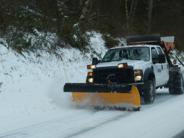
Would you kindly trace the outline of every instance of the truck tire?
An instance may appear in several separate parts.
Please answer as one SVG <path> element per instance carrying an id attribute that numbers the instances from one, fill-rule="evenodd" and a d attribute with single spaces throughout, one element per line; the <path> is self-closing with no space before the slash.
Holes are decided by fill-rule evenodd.
<path id="1" fill-rule="evenodd" d="M 144 88 L 143 93 L 144 91 L 143 95 L 144 101 L 145 104 L 149 104 L 153 103 L 155 99 L 156 93 L 155 81 L 153 80 L 147 80 L 149 81 L 145 82 Z"/>
<path id="2" fill-rule="evenodd" d="M 184 81 L 181 71 L 179 67 L 173 67 L 170 69 L 169 76 L 169 84 L 168 82 L 169 89 L 169 93 L 173 95 L 177 95 L 182 94 L 184 93 Z"/>

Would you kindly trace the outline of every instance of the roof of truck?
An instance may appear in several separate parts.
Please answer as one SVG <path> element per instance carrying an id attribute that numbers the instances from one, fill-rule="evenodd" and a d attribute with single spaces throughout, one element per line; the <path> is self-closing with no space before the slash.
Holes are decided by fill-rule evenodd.
<path id="1" fill-rule="evenodd" d="M 142 44 L 140 45 L 128 45 L 115 47 L 111 48 L 112 49 L 118 49 L 125 48 L 138 47 L 149 47 L 147 48 L 154 47 L 158 47 L 160 45 L 152 45 L 144 44 L 146 45 Z"/>

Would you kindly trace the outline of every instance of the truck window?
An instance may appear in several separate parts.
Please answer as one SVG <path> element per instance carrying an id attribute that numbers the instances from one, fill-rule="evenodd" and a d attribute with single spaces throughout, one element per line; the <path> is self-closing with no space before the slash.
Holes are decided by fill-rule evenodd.
<path id="1" fill-rule="evenodd" d="M 152 58 L 153 63 L 159 63 L 159 57 L 156 49 L 155 48 L 151 48 Z"/>
<path id="2" fill-rule="evenodd" d="M 114 61 L 127 60 L 140 60 L 149 61 L 150 59 L 150 52 L 148 47 L 124 47 L 126 48 L 111 49 L 106 53 L 101 62 L 110 62 Z"/>
<path id="3" fill-rule="evenodd" d="M 164 54 L 160 47 L 157 47 L 157 52 L 158 50 L 159 55 L 163 55 Z"/>
<path id="4" fill-rule="evenodd" d="M 158 51 L 159 59 L 160 63 L 166 63 L 166 59 L 165 55 L 161 49 L 160 47 L 156 47 L 157 51 Z"/>
<path id="5" fill-rule="evenodd" d="M 158 54 L 155 48 L 151 48 L 152 58 L 157 58 L 158 56 Z"/>

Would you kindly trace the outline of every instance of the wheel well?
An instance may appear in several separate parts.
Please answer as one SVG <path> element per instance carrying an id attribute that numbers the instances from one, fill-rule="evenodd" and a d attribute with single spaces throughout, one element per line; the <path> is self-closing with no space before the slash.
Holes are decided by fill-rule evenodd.
<path id="1" fill-rule="evenodd" d="M 147 69 L 144 74 L 144 85 L 139 86 L 138 88 L 140 92 L 141 95 L 144 95 L 144 90 L 145 86 L 149 80 L 153 80 L 152 81 L 154 80 L 155 82 L 155 76 L 152 70 L 151 69 Z"/>
<path id="2" fill-rule="evenodd" d="M 147 68 L 144 73 L 144 82 L 145 82 L 149 80 L 155 80 L 155 75 L 153 69 L 154 68 Z"/>

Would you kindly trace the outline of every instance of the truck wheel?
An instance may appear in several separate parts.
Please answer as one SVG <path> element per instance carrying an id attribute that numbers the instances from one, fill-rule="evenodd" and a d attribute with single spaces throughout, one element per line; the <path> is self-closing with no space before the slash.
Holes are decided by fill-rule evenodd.
<path id="1" fill-rule="evenodd" d="M 184 92 L 184 80 L 181 72 L 180 69 L 175 67 L 176 68 L 172 68 L 170 71 L 169 87 L 169 93 L 175 95 L 183 94 Z"/>
<path id="2" fill-rule="evenodd" d="M 145 83 L 144 87 L 144 91 L 143 95 L 144 101 L 145 104 L 149 104 L 154 102 L 156 93 L 155 82 L 154 80 L 149 80 Z"/>

